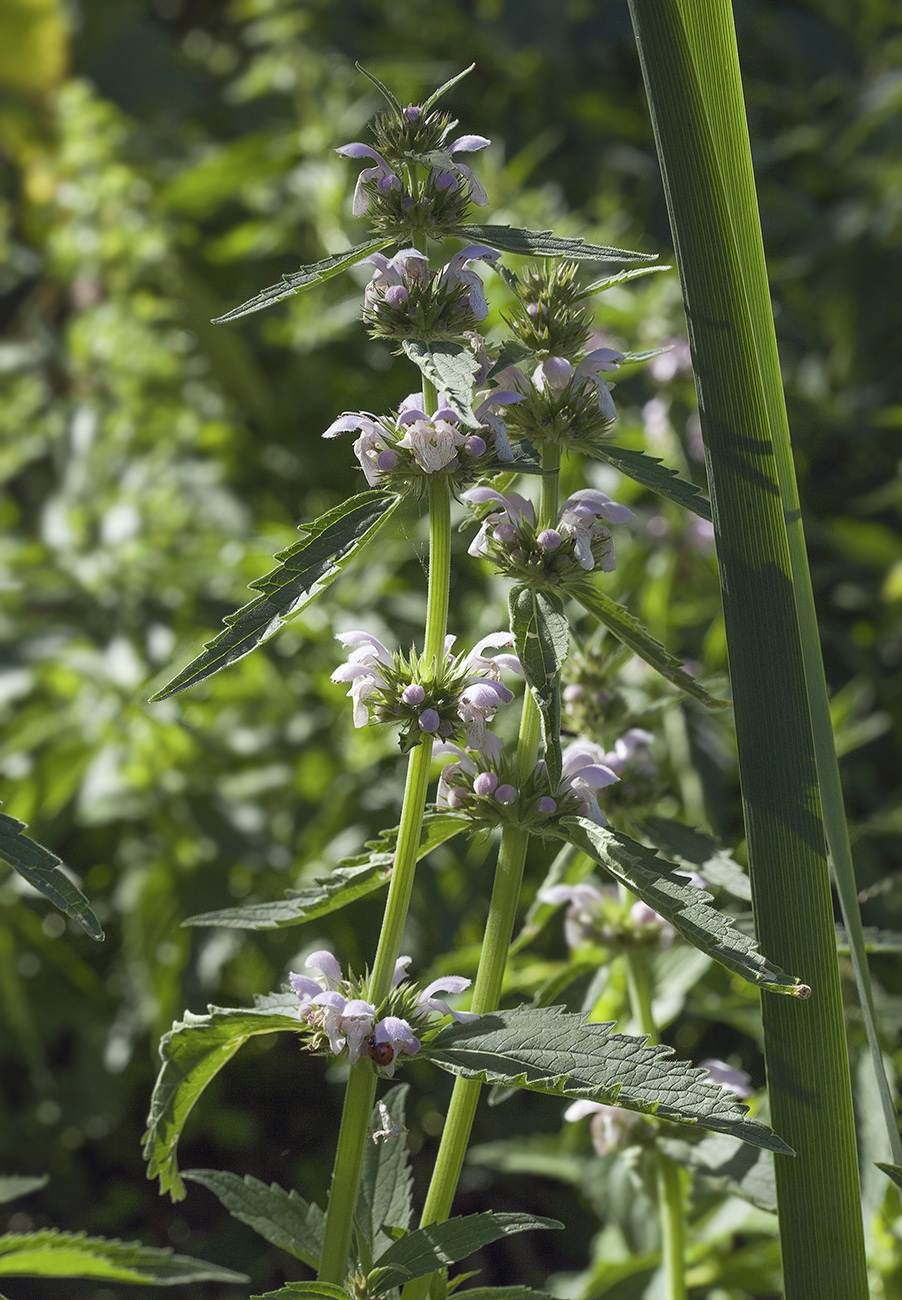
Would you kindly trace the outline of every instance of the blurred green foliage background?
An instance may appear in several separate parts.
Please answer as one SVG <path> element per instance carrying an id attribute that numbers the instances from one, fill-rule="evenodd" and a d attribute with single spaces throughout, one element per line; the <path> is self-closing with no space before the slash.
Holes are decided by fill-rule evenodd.
<path id="1" fill-rule="evenodd" d="M 321 443 L 319 434 L 341 410 L 385 411 L 415 386 L 410 370 L 362 332 L 360 271 L 229 327 L 207 322 L 290 271 L 362 238 L 349 204 L 357 169 L 331 150 L 358 138 L 379 102 L 357 59 L 411 103 L 474 60 L 477 68 L 448 101 L 464 130 L 492 137 L 476 165 L 491 202 L 488 218 L 669 255 L 669 230 L 625 2 L 293 0 L 9 0 L 0 10 L 0 439 L 3 599 L 0 609 L 0 767 L 4 805 L 76 872 L 108 934 L 98 947 L 9 875 L 0 884 L 0 1170 L 52 1176 L 42 1193 L 9 1208 L 12 1229 L 51 1224 L 164 1244 L 252 1272 L 254 1292 L 300 1275 L 198 1189 L 174 1209 L 145 1181 L 138 1148 L 162 1034 L 187 1006 L 241 1005 L 277 986 L 305 950 L 328 943 L 359 969 L 373 954 L 377 927 L 368 901 L 310 928 L 253 935 L 179 927 L 186 915 L 280 895 L 396 821 L 402 774 L 390 736 L 353 731 L 342 688 L 331 685 L 335 628 L 363 625 L 403 646 L 422 624 L 424 532 L 416 510 L 326 597 L 265 647 L 206 686 L 156 706 L 145 700 L 214 633 L 297 527 L 360 488 L 348 444 Z M 848 6 L 829 0 L 742 0 L 735 6 L 775 311 L 866 924 L 902 932 L 899 774 L 902 769 L 902 582 L 899 349 L 902 332 L 902 43 L 891 0 Z M 325 1199 L 341 1091 L 290 1041 L 251 1042 L 205 1096 L 187 1132 L 182 1164 L 227 1167 Z M 726 671 L 716 571 L 709 545 L 678 512 L 627 483 L 595 478 L 638 513 L 609 590 L 706 675 Z M 605 338 L 635 351 L 676 340 L 675 350 L 618 383 L 619 441 L 645 446 L 703 486 L 704 474 L 675 272 L 606 293 L 597 322 Z M 564 1242 L 516 1240 L 516 1280 L 584 1269 L 599 1206 L 633 1253 L 654 1247 L 628 1192 L 579 1190 L 552 1176 L 523 1180 L 507 1157 L 487 1158 L 468 1172 L 460 1208 L 524 1208 L 564 1217 L 578 1230 Z M 742 834 L 730 732 L 687 706 L 660 714 L 654 727 L 661 770 L 672 775 L 663 809 L 738 845 Z M 489 870 L 476 853 L 442 856 L 424 871 L 409 940 L 420 972 L 472 971 Z M 719 971 L 677 979 L 665 1037 L 687 1056 L 735 1056 L 762 1083 L 754 997 Z M 503 622 L 503 588 L 467 559 L 462 537 L 451 619 L 465 644 Z M 773 1294 L 773 1232 L 761 1229 L 742 1274 L 699 1276 L 699 1296 Z M 560 1104 L 535 1096 L 485 1115 L 481 1139 L 558 1133 Z M 443 1082 L 412 1069 L 423 1165 L 439 1128 Z M 890 1051 L 902 1019 L 898 956 L 872 959 Z M 563 953 L 558 926 L 539 952 L 520 956 L 510 987 L 528 997 Z M 93 1284 L 9 1283 L 10 1297 L 111 1297 Z M 572 1294 L 640 1296 L 649 1268 L 623 1281 L 591 1280 Z M 487 1256 L 485 1282 L 511 1281 L 512 1254 Z M 868 1206 L 878 1206 L 885 1187 L 866 1172 Z M 728 1231 L 713 1254 L 741 1259 Z M 849 1029 L 856 1054 L 861 1036 L 853 1003 Z M 211 1284 L 192 1295 L 241 1295 Z"/>

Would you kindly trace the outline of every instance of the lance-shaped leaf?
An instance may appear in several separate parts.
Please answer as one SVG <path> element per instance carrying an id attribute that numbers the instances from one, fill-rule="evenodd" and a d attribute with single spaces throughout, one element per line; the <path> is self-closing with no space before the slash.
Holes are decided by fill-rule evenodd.
<path id="1" fill-rule="evenodd" d="M 605 276 L 600 279 L 589 284 L 581 292 L 581 296 L 586 297 L 594 293 L 601 292 L 616 285 L 647 275 L 672 270 L 671 266 L 663 264 L 657 264 L 650 266 L 643 266 Z M 656 349 L 653 355 L 657 355 L 670 349 Z"/>
<path id="2" fill-rule="evenodd" d="M 366 1280 L 369 1294 L 380 1294 L 415 1278 L 424 1276 L 465 1258 L 482 1247 L 505 1236 L 537 1228 L 550 1229 L 564 1228 L 560 1222 L 527 1214 L 501 1213 L 497 1214 L 490 1212 L 457 1218 L 435 1223 L 406 1234 L 386 1250 Z"/>
<path id="3" fill-rule="evenodd" d="M 462 422 L 469 427 L 477 429 L 481 427 L 472 407 L 472 398 L 475 377 L 479 369 L 479 363 L 471 350 L 459 344 L 448 341 L 430 342 L 419 340 L 404 340 L 402 346 L 406 355 L 420 370 L 423 375 L 443 394 Z"/>
<path id="4" fill-rule="evenodd" d="M 233 1216 L 246 1224 L 268 1241 L 315 1269 L 319 1267 L 325 1226 L 325 1213 L 316 1204 L 308 1203 L 293 1190 L 287 1192 L 274 1182 L 269 1186 L 247 1174 L 244 1178 L 226 1171 L 197 1169 L 184 1171 L 184 1178 L 198 1183 L 210 1190 Z"/>
<path id="5" fill-rule="evenodd" d="M 319 878 L 303 890 L 288 890 L 282 900 L 219 910 L 187 918 L 182 924 L 186 926 L 220 926 L 239 929 L 268 930 L 296 925 L 338 910 L 359 898 L 378 890 L 390 879 L 398 833 L 396 828 L 381 833 L 379 839 L 367 843 L 365 853 L 343 860 L 330 876 Z M 469 819 L 447 813 L 425 814 L 417 856 L 418 862 L 435 848 L 471 826 Z"/>
<path id="6" fill-rule="evenodd" d="M 770 963 L 758 949 L 752 937 L 737 930 L 732 919 L 711 905 L 711 894 L 689 885 L 673 875 L 674 865 L 658 858 L 653 850 L 608 827 L 602 827 L 584 817 L 564 818 L 558 825 L 557 833 L 585 853 L 667 920 L 688 942 L 746 980 L 767 990 L 808 998 L 811 990 L 798 979 Z"/>
<path id="7" fill-rule="evenodd" d="M 381 1106 L 385 1107 L 393 1125 L 399 1126 L 398 1132 L 369 1143 L 365 1154 L 355 1219 L 359 1246 L 361 1237 L 365 1244 L 368 1258 L 364 1259 L 361 1249 L 359 1262 L 366 1273 L 371 1269 L 373 1259 L 378 1259 L 392 1244 L 393 1238 L 383 1229 L 390 1228 L 408 1229 L 412 1217 L 411 1172 L 405 1124 L 405 1102 L 409 1087 L 405 1084 L 394 1086 L 372 1112 L 371 1127 L 374 1134 L 382 1130 Z"/>
<path id="8" fill-rule="evenodd" d="M 766 1126 L 747 1117 L 746 1109 L 730 1092 L 711 1082 L 707 1071 L 673 1058 L 671 1048 L 638 1038 L 612 1033 L 610 1025 L 587 1022 L 584 1016 L 554 1006 L 545 1008 L 521 1008 L 484 1015 L 476 1023 L 449 1025 L 423 1046 L 420 1055 L 455 1075 L 481 1082 L 594 1101 L 731 1134 L 753 1145 L 791 1155 L 785 1143 Z"/>
<path id="9" fill-rule="evenodd" d="M 703 1178 L 725 1194 L 738 1195 L 760 1208 L 772 1212 L 777 1210 L 773 1154 L 768 1151 L 756 1149 L 725 1134 L 694 1134 L 686 1138 L 661 1134 L 655 1143 L 673 1162 Z"/>
<path id="10" fill-rule="evenodd" d="M 0 1276 L 24 1276 L 56 1278 L 88 1278 L 160 1286 L 202 1281 L 240 1283 L 249 1281 L 248 1276 L 187 1256 L 178 1255 L 166 1248 L 145 1247 L 140 1243 L 90 1237 L 82 1233 L 76 1234 L 53 1229 L 26 1233 L 8 1233 L 0 1237 Z"/>
<path id="11" fill-rule="evenodd" d="M 314 1282 L 293 1282 L 276 1291 L 253 1296 L 250 1300 L 351 1300 L 347 1292 L 341 1287 L 335 1284 L 316 1281 Z"/>
<path id="12" fill-rule="evenodd" d="M 568 589 L 575 599 L 619 640 L 672 684 L 710 708 L 726 708 L 730 702 L 712 696 L 699 682 L 685 671 L 678 659 L 667 651 L 626 608 L 607 596 L 596 587 L 585 582 Z"/>
<path id="13" fill-rule="evenodd" d="M 500 251 L 529 256 L 622 263 L 648 262 L 656 260 L 657 254 L 646 254 L 588 243 L 581 238 L 556 236 L 551 230 L 533 231 L 508 226 L 467 224 L 457 227 L 454 233 L 457 237 L 487 245 Z"/>
<path id="14" fill-rule="evenodd" d="M 888 1176 L 895 1185 L 902 1189 L 902 1167 L 893 1164 L 888 1162 L 879 1162 L 875 1162 L 877 1167 Z"/>
<path id="15" fill-rule="evenodd" d="M 298 613 L 330 584 L 349 560 L 370 540 L 389 518 L 401 500 L 397 495 L 376 490 L 356 495 L 311 523 L 303 526 L 306 536 L 275 555 L 278 567 L 248 585 L 262 594 L 225 619 L 226 628 L 205 645 L 204 651 L 160 691 L 150 697 L 154 701 L 165 699 L 205 679 L 243 657 L 278 631 L 284 622 Z"/>
<path id="16" fill-rule="evenodd" d="M 161 1193 L 168 1191 L 173 1201 L 184 1199 L 185 1189 L 177 1168 L 176 1148 L 188 1115 L 206 1086 L 250 1037 L 267 1033 L 298 1030 L 297 1000 L 292 994 L 277 994 L 258 999 L 254 1009 L 209 1007 L 206 1016 L 186 1012 L 184 1021 L 174 1023 L 172 1030 L 161 1038 L 160 1053 L 163 1062 L 152 1096 L 147 1128 L 143 1140 L 144 1155 L 148 1162 L 147 1177 L 159 1176 Z"/>
<path id="17" fill-rule="evenodd" d="M 677 472 L 665 466 L 663 462 L 641 450 L 625 448 L 607 444 L 586 445 L 585 452 L 596 459 L 609 463 L 620 472 L 658 494 L 691 511 L 706 521 L 711 522 L 710 504 L 695 485 L 680 478 Z"/>
<path id="18" fill-rule="evenodd" d="M 751 898 L 750 882 L 746 871 L 709 835 L 669 818 L 650 815 L 639 824 L 642 833 L 669 859 L 675 860 L 714 885 L 726 889 L 732 896 L 747 901 Z"/>
<path id="19" fill-rule="evenodd" d="M 5 1175 L 0 1177 L 0 1203 L 6 1203 L 23 1196 L 28 1195 L 44 1187 L 49 1180 L 47 1175 L 37 1176 Z"/>
<path id="20" fill-rule="evenodd" d="M 104 933 L 92 910 L 86 897 L 61 870 L 62 860 L 49 850 L 24 834 L 26 826 L 17 819 L 0 812 L 0 858 L 11 866 L 29 883 L 66 915 L 76 920 L 94 940 L 103 941 Z"/>
<path id="21" fill-rule="evenodd" d="M 383 236 L 370 239 L 342 253 L 330 256 L 318 262 L 301 268 L 295 272 L 284 275 L 279 283 L 268 287 L 249 300 L 219 317 L 212 319 L 214 324 L 225 323 L 264 309 L 282 300 L 321 283 L 358 262 L 373 252 L 380 251 L 396 241 L 392 238 Z"/>
<path id="22" fill-rule="evenodd" d="M 560 744 L 561 709 L 561 672 L 569 647 L 569 627 L 560 597 L 555 593 L 524 586 L 514 586 L 509 595 L 511 631 L 517 655 L 523 667 L 526 680 L 540 709 L 545 747 L 545 757 L 552 791 L 556 790 L 561 778 L 562 763 Z"/>

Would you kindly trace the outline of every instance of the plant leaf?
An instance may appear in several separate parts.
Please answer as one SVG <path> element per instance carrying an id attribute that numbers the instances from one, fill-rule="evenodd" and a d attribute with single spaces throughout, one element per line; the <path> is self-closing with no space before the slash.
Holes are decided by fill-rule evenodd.
<path id="1" fill-rule="evenodd" d="M 447 1026 L 421 1049 L 421 1057 L 460 1077 L 571 1098 L 583 1098 L 731 1134 L 751 1144 L 783 1153 L 791 1153 L 785 1143 L 762 1123 L 747 1118 L 746 1109 L 730 1093 L 710 1081 L 707 1071 L 673 1058 L 671 1048 L 611 1032 L 611 1026 L 586 1021 L 585 1017 L 554 1006 L 545 1008 L 521 1008 L 484 1015 L 477 1022 Z"/>
<path id="2" fill-rule="evenodd" d="M 397 1135 L 367 1144 L 354 1222 L 370 1248 L 370 1260 L 377 1258 L 392 1245 L 392 1238 L 383 1230 L 384 1226 L 408 1230 L 412 1214 L 411 1174 L 408 1144 L 404 1127 L 406 1098 L 410 1087 L 406 1084 L 393 1087 L 381 1101 L 394 1121 L 403 1127 Z M 371 1126 L 374 1132 L 382 1126 L 378 1104 L 372 1112 Z"/>
<path id="3" fill-rule="evenodd" d="M 902 1190 L 902 1167 L 888 1162 L 875 1162 L 876 1166 L 882 1171 Z"/>
<path id="4" fill-rule="evenodd" d="M 306 1202 L 293 1190 L 287 1192 L 276 1183 L 267 1185 L 249 1175 L 242 1177 L 226 1171 L 197 1169 L 184 1171 L 183 1178 L 199 1183 L 213 1193 L 233 1217 L 243 1222 L 268 1241 L 315 1269 L 319 1267 L 325 1228 L 325 1213 L 315 1204 Z"/>
<path id="5" fill-rule="evenodd" d="M 712 884 L 726 889 L 732 896 L 747 901 L 751 899 L 751 885 L 746 871 L 709 835 L 669 818 L 649 814 L 639 824 L 642 833 L 649 838 L 659 851 L 694 871 Z"/>
<path id="6" fill-rule="evenodd" d="M 553 1300 L 552 1293 L 537 1290 L 524 1286 L 514 1286 L 468 1288 L 465 1292 L 458 1293 L 461 1300 L 491 1300 Z"/>
<path id="7" fill-rule="evenodd" d="M 367 491 L 351 498 L 303 528 L 307 535 L 276 555 L 277 567 L 248 585 L 262 594 L 224 620 L 226 628 L 205 645 L 204 651 L 162 689 L 151 697 L 152 701 L 163 700 L 201 681 L 240 659 L 268 639 L 290 618 L 297 614 L 329 585 L 352 556 L 368 542 L 390 517 L 402 498 L 383 491 Z"/>
<path id="8" fill-rule="evenodd" d="M 656 1145 L 678 1165 L 701 1177 L 724 1193 L 737 1195 L 764 1210 L 777 1213 L 774 1160 L 771 1152 L 754 1148 L 726 1134 L 709 1134 L 689 1138 L 658 1135 Z"/>
<path id="9" fill-rule="evenodd" d="M 475 63 L 471 63 L 467 68 L 444 83 L 429 97 L 421 107 L 421 112 L 424 114 L 429 111 L 442 95 L 443 95 L 452 87 L 472 72 L 476 65 Z"/>
<path id="10" fill-rule="evenodd" d="M 582 817 L 564 818 L 559 824 L 560 836 L 584 852 L 671 923 L 688 942 L 732 971 L 759 987 L 805 999 L 810 995 L 810 988 L 767 961 L 752 938 L 736 929 L 730 917 L 711 906 L 711 894 L 683 883 L 672 875 L 673 865 L 657 857 L 654 851 L 622 834 Z"/>
<path id="11" fill-rule="evenodd" d="M 220 910 L 187 918 L 182 924 L 186 926 L 220 926 L 239 929 L 268 930 L 296 925 L 338 910 L 355 900 L 379 889 L 390 879 L 398 831 L 397 827 L 381 833 L 379 839 L 367 843 L 365 853 L 342 861 L 330 876 L 318 878 L 304 890 L 287 890 L 285 899 Z M 469 819 L 444 812 L 425 814 L 417 858 L 418 862 L 435 848 L 471 826 Z"/>
<path id="12" fill-rule="evenodd" d="M 427 379 L 443 394 L 462 422 L 469 427 L 478 429 L 482 426 L 473 411 L 472 398 L 475 377 L 479 370 L 479 363 L 471 350 L 460 344 L 446 341 L 436 342 L 427 342 L 420 340 L 404 340 L 402 346 L 405 353 Z"/>
<path id="13" fill-rule="evenodd" d="M 321 283 L 360 261 L 371 253 L 384 249 L 396 241 L 391 237 L 374 237 L 342 253 L 332 255 L 318 262 L 301 268 L 295 272 L 284 275 L 279 283 L 268 287 L 243 304 L 212 320 L 213 324 L 225 323 L 264 309 L 282 300 Z"/>
<path id="14" fill-rule="evenodd" d="M 562 765 L 560 742 L 561 712 L 561 695 L 560 691 L 562 667 L 569 648 L 569 626 L 560 597 L 555 593 L 524 586 L 514 586 L 509 593 L 510 623 L 516 653 L 523 667 L 527 682 L 540 709 L 545 747 L 545 757 L 552 793 L 560 784 Z"/>
<path id="15" fill-rule="evenodd" d="M 381 93 L 389 105 L 394 110 L 397 120 L 400 122 L 404 120 L 403 108 L 391 90 L 382 83 L 375 75 L 371 73 L 358 62 L 355 61 L 355 66 L 359 72 L 367 78 Z"/>
<path id="16" fill-rule="evenodd" d="M 495 1213 L 490 1212 L 454 1218 L 441 1223 L 435 1223 L 406 1234 L 382 1255 L 366 1281 L 371 1294 L 379 1294 L 415 1278 L 424 1276 L 465 1258 L 483 1246 L 504 1236 L 538 1228 L 562 1228 L 563 1224 L 551 1219 L 540 1218 L 529 1214 Z"/>
<path id="17" fill-rule="evenodd" d="M 90 1278 L 161 1286 L 200 1281 L 240 1283 L 250 1281 L 247 1276 L 191 1257 L 174 1254 L 170 1249 L 147 1247 L 140 1243 L 90 1237 L 83 1233 L 62 1232 L 56 1228 L 27 1233 L 8 1233 L 0 1237 L 0 1276 L 12 1276 Z"/>
<path id="18" fill-rule="evenodd" d="M 580 238 L 556 236 L 551 230 L 533 231 L 508 226 L 467 224 L 458 227 L 454 232 L 455 236 L 471 241 L 485 244 L 500 251 L 529 256 L 624 263 L 647 262 L 656 260 L 657 254 L 646 254 L 588 243 Z"/>
<path id="19" fill-rule="evenodd" d="M 594 458 L 610 464 L 624 475 L 709 522 L 712 518 L 710 504 L 695 485 L 679 477 L 677 472 L 664 465 L 662 461 L 641 450 L 625 448 L 608 444 L 585 445 L 585 452 Z"/>
<path id="20" fill-rule="evenodd" d="M 587 296 L 639 277 L 659 272 L 667 271 L 674 269 L 669 265 L 658 264 L 650 266 L 644 266 L 611 274 L 589 284 L 581 292 L 581 296 Z M 665 351 L 668 349 L 659 349 L 655 352 Z"/>
<path id="21" fill-rule="evenodd" d="M 95 941 L 103 941 L 104 933 L 85 896 L 62 871 L 62 860 L 49 850 L 24 834 L 26 824 L 0 811 L 0 859 L 6 862 L 62 912 L 76 920 Z"/>
<path id="22" fill-rule="evenodd" d="M 46 1186 L 49 1180 L 47 1175 L 35 1177 L 29 1176 L 8 1175 L 0 1177 L 0 1203 L 7 1203 L 18 1198 L 29 1194 Z"/>
<path id="23" fill-rule="evenodd" d="M 876 927 L 862 927 L 861 938 L 865 952 L 897 952 L 902 951 L 902 934 L 882 930 Z M 849 954 L 851 950 L 850 940 L 844 926 L 837 924 L 836 929 L 838 951 L 845 954 Z"/>
<path id="24" fill-rule="evenodd" d="M 668 652 L 625 607 L 608 597 L 596 587 L 585 583 L 571 588 L 571 593 L 589 613 L 606 627 L 621 642 L 680 690 L 698 700 L 710 709 L 729 708 L 729 701 L 713 697 L 697 680 L 686 673 L 679 660 Z"/>
<path id="25" fill-rule="evenodd" d="M 276 1291 L 253 1296 L 250 1300 L 290 1300 L 301 1297 L 305 1300 L 350 1300 L 347 1292 L 341 1287 L 334 1284 L 316 1281 L 309 1282 L 292 1282 Z"/>
<path id="26" fill-rule="evenodd" d="M 257 1000 L 255 1009 L 209 1007 L 207 1015 L 196 1015 L 188 1011 L 183 1022 L 174 1022 L 172 1030 L 162 1037 L 159 1050 L 163 1062 L 152 1096 L 147 1128 L 143 1140 L 144 1155 L 148 1162 L 148 1178 L 159 1176 L 161 1193 L 169 1192 L 173 1202 L 185 1198 L 185 1187 L 178 1173 L 176 1150 L 182 1130 L 191 1110 L 206 1086 L 250 1037 L 277 1031 L 298 1031 L 297 1000 L 292 994 L 274 994 Z"/>

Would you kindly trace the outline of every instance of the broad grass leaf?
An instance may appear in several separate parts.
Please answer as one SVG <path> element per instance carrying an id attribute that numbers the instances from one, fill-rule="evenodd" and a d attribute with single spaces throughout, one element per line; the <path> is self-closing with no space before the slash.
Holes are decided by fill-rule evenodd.
<path id="1" fill-rule="evenodd" d="M 711 905 L 711 894 L 687 884 L 673 874 L 674 864 L 657 857 L 655 851 L 620 833 L 581 817 L 565 818 L 560 825 L 560 835 L 590 857 L 667 920 L 691 944 L 749 982 L 771 991 L 807 998 L 811 992 L 809 988 L 768 961 L 758 949 L 754 939 L 736 928 L 731 918 Z"/>
<path id="2" fill-rule="evenodd" d="M 266 288 L 244 303 L 222 315 L 213 319 L 212 324 L 226 323 L 267 308 L 282 300 L 321 283 L 358 262 L 370 254 L 385 248 L 396 241 L 391 237 L 376 237 L 368 240 L 342 253 L 332 255 L 318 262 L 301 268 L 295 272 L 284 275 L 279 283 Z"/>
<path id="3" fill-rule="evenodd" d="M 24 834 L 26 827 L 24 823 L 0 811 L 0 859 L 6 862 L 62 912 L 76 920 L 93 940 L 103 941 L 104 933 L 85 896 L 62 871 L 62 860 L 49 850 Z"/>
<path id="4" fill-rule="evenodd" d="M 297 925 L 338 910 L 348 904 L 381 888 L 391 877 L 398 832 L 398 827 L 382 833 L 378 839 L 367 844 L 365 853 L 343 860 L 330 876 L 319 878 L 302 890 L 287 890 L 285 899 L 215 911 L 188 918 L 181 924 L 187 926 L 219 926 L 238 929 L 267 930 Z M 446 813 L 427 814 L 424 818 L 417 858 L 418 862 L 439 845 L 471 826 L 468 819 Z"/>
<path id="5" fill-rule="evenodd" d="M 574 1099 L 583 1098 L 731 1134 L 751 1144 L 786 1154 L 791 1150 L 768 1127 L 747 1117 L 746 1110 L 733 1095 L 710 1081 L 707 1071 L 673 1058 L 671 1048 L 611 1032 L 611 1025 L 587 1022 L 583 1015 L 564 1012 L 560 1007 L 518 1009 L 487 1014 L 471 1024 L 447 1026 L 423 1047 L 420 1055 L 453 1074 L 484 1083 L 520 1088 Z"/>
<path id="6" fill-rule="evenodd" d="M 307 1202 L 293 1190 L 286 1191 L 276 1183 L 268 1185 L 248 1175 L 242 1178 L 227 1171 L 198 1169 L 184 1171 L 183 1177 L 204 1186 L 215 1195 L 233 1217 L 243 1222 L 268 1241 L 315 1269 L 320 1266 L 326 1215 L 318 1205 Z"/>
<path id="7" fill-rule="evenodd" d="M 223 620 L 227 627 L 205 646 L 204 651 L 163 688 L 151 697 L 152 701 L 163 700 L 194 685 L 240 659 L 264 642 L 329 586 L 347 562 L 368 543 L 395 510 L 402 497 L 376 490 L 356 495 L 311 523 L 302 526 L 306 536 L 276 555 L 277 567 L 248 585 L 262 594 Z"/>
<path id="8" fill-rule="evenodd" d="M 272 1032 L 298 1031 L 297 999 L 291 994 L 276 994 L 259 999 L 253 1010 L 210 1007 L 206 1016 L 186 1012 L 184 1021 L 174 1023 L 172 1030 L 162 1037 L 159 1050 L 163 1063 L 154 1088 L 143 1146 L 148 1165 L 147 1177 L 159 1177 L 161 1193 L 169 1192 L 173 1202 L 185 1198 L 185 1188 L 178 1171 L 176 1148 L 188 1115 L 206 1086 L 250 1037 Z"/>

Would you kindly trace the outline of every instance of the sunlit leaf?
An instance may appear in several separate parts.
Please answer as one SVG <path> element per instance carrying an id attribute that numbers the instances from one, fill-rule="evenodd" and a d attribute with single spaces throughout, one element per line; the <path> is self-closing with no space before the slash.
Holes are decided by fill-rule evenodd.
<path id="1" fill-rule="evenodd" d="M 294 1256 L 313 1268 L 319 1268 L 325 1227 L 325 1214 L 316 1204 L 308 1203 L 293 1190 L 287 1192 L 276 1183 L 267 1185 L 247 1174 L 243 1178 L 226 1171 L 197 1169 L 184 1171 L 183 1178 L 199 1183 L 215 1195 L 233 1217 L 243 1222 L 268 1241 Z"/>
<path id="2" fill-rule="evenodd" d="M 454 235 L 487 245 L 500 251 L 529 256 L 624 263 L 654 261 L 657 255 L 641 253 L 588 243 L 580 238 L 556 236 L 552 231 L 532 231 L 508 226 L 467 224 L 457 228 Z"/>
<path id="3" fill-rule="evenodd" d="M 176 1254 L 166 1248 L 146 1247 L 139 1243 L 100 1238 L 48 1229 L 26 1233 L 8 1233 L 0 1237 L 0 1276 L 21 1276 L 55 1278 L 88 1278 L 160 1286 L 168 1286 L 200 1281 L 243 1283 L 249 1280 L 246 1275 L 189 1257 Z"/>
<path id="4" fill-rule="evenodd" d="M 811 990 L 800 981 L 769 962 L 759 950 L 753 938 L 737 930 L 731 918 L 711 905 L 711 894 L 687 884 L 672 874 L 674 865 L 657 857 L 653 850 L 608 827 L 602 827 L 584 817 L 565 818 L 560 825 L 560 836 L 583 851 L 668 921 L 691 944 L 755 985 L 776 992 L 807 998 Z"/>
<path id="5" fill-rule="evenodd" d="M 585 445 L 585 452 L 596 459 L 609 463 L 620 472 L 658 494 L 691 511 L 706 521 L 711 522 L 710 504 L 695 485 L 679 477 L 677 472 L 667 467 L 658 459 L 641 450 L 625 448 L 605 443 Z"/>
<path id="6" fill-rule="evenodd" d="M 477 1022 L 449 1025 L 421 1050 L 420 1056 L 461 1077 L 566 1097 L 587 1099 L 731 1134 L 752 1144 L 787 1154 L 786 1144 L 766 1126 L 747 1117 L 746 1110 L 733 1095 L 712 1082 L 706 1071 L 673 1057 L 671 1048 L 611 1032 L 611 1026 L 586 1021 L 585 1017 L 556 1007 L 523 1008 L 484 1015 Z"/>
<path id="7" fill-rule="evenodd" d="M 555 594 L 524 586 L 514 586 L 509 593 L 510 620 L 516 653 L 523 667 L 527 682 L 539 707 L 542 723 L 546 762 L 552 792 L 556 790 L 561 778 L 562 763 L 560 741 L 561 719 L 561 676 L 563 664 L 569 649 L 569 626 L 560 597 Z"/>
<path id="8" fill-rule="evenodd" d="M 412 1215 L 412 1178 L 405 1120 L 405 1103 L 409 1087 L 405 1084 L 394 1086 L 381 1101 L 392 1121 L 401 1126 L 400 1133 L 367 1144 L 354 1223 L 368 1245 L 370 1258 L 365 1267 L 370 1268 L 372 1259 L 376 1259 L 392 1245 L 392 1238 L 383 1230 L 385 1226 L 408 1230 Z M 378 1104 L 372 1112 L 371 1128 L 375 1134 L 381 1127 L 382 1117 Z"/>
<path id="9" fill-rule="evenodd" d="M 457 343 L 440 341 L 428 343 L 420 340 L 404 340 L 402 345 L 405 353 L 421 372 L 447 400 L 449 406 L 454 409 L 462 423 L 472 428 L 481 428 L 480 423 L 473 411 L 472 402 L 474 379 L 479 370 L 479 362 L 471 350 Z"/>
<path id="10" fill-rule="evenodd" d="M 53 853 L 24 834 L 25 824 L 0 811 L 0 859 L 6 862 L 62 912 L 76 920 L 93 939 L 100 941 L 104 939 L 104 933 L 91 908 L 88 900 L 61 869 L 63 861 Z"/>
<path id="11" fill-rule="evenodd" d="M 703 1178 L 725 1194 L 740 1196 L 760 1208 L 775 1213 L 777 1209 L 775 1183 L 774 1160 L 771 1152 L 754 1148 L 726 1134 L 709 1134 L 687 1138 L 661 1134 L 655 1142 L 676 1164 Z"/>
<path id="12" fill-rule="evenodd" d="M 47 1175 L 34 1177 L 13 1175 L 0 1176 L 0 1203 L 7 1203 L 18 1198 L 29 1194 L 46 1186 L 48 1179 Z"/>
<path id="13" fill-rule="evenodd" d="M 385 248 L 394 242 L 392 237 L 376 237 L 368 240 L 342 253 L 332 255 L 316 263 L 306 266 L 295 272 L 284 275 L 279 283 L 268 287 L 241 305 L 212 320 L 213 324 L 225 323 L 264 309 L 286 298 L 319 284 L 360 261 L 370 254 Z"/>
<path id="14" fill-rule="evenodd" d="M 369 491 L 354 496 L 311 523 L 303 526 L 306 536 L 275 555 L 279 566 L 248 585 L 262 594 L 225 619 L 226 628 L 205 645 L 205 650 L 162 689 L 150 698 L 154 701 L 163 700 L 194 685 L 240 659 L 264 642 L 329 586 L 347 562 L 370 541 L 395 510 L 402 498 L 386 492 Z"/>

